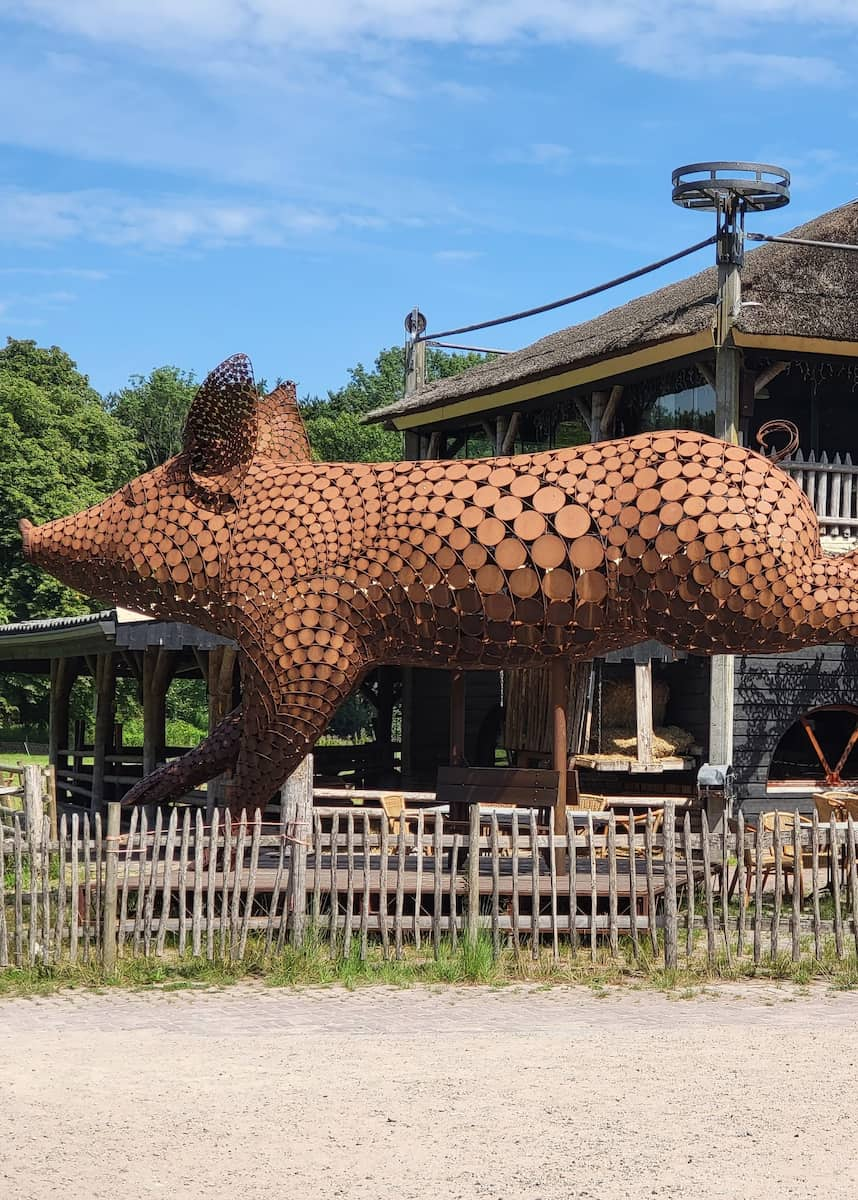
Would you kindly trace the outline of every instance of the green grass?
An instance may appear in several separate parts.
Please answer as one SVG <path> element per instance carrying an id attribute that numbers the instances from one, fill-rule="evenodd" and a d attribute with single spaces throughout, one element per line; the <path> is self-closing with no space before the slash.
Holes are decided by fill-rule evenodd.
<path id="1" fill-rule="evenodd" d="M 48 766 L 48 755 L 27 755 L 23 752 L 0 751 L 0 769 L 4 766 L 17 766 L 22 763 L 31 764 L 37 764 L 43 766 Z"/>
<path id="2" fill-rule="evenodd" d="M 740 958 L 720 952 L 710 965 L 705 954 L 705 938 L 695 937 L 694 954 L 689 962 L 681 952 L 679 967 L 669 970 L 647 941 L 635 961 L 630 944 L 621 941 L 619 957 L 612 959 L 607 946 L 598 945 L 594 960 L 585 946 L 573 956 L 565 945 L 557 962 L 545 945 L 536 961 L 525 943 L 518 952 L 505 947 L 495 959 L 490 937 L 482 932 L 474 943 L 463 938 L 454 949 L 447 939 L 442 941 L 437 959 L 429 948 L 404 947 L 402 958 L 384 957 L 380 946 L 371 943 L 365 960 L 361 960 L 359 940 L 353 941 L 349 954 L 332 953 L 327 938 L 310 936 L 305 947 L 266 953 L 263 936 L 250 937 L 244 962 L 182 958 L 169 948 L 163 958 L 120 958 L 115 974 L 108 975 L 99 965 L 82 963 L 0 969 L 0 997 L 50 994 L 61 990 L 156 989 L 168 991 L 224 987 L 248 981 L 271 987 L 343 986 L 351 990 L 370 985 L 409 987 L 417 985 L 487 985 L 497 987 L 526 984 L 548 987 L 564 985 L 587 986 L 596 996 L 606 996 L 618 988 L 658 990 L 677 998 L 691 998 L 713 983 L 767 981 L 790 983 L 802 987 L 815 981 L 836 989 L 858 989 L 858 959 L 852 954 L 840 962 L 828 943 L 819 962 L 812 957 L 806 944 L 799 963 L 784 952 L 755 966 L 748 953 Z"/>

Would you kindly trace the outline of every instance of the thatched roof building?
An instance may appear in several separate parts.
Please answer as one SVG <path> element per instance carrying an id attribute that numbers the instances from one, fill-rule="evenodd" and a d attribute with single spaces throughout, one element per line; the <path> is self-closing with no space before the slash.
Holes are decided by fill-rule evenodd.
<path id="1" fill-rule="evenodd" d="M 453 420 L 484 409 L 524 403 L 562 391 L 590 388 L 609 378 L 616 380 L 656 364 L 685 359 L 697 359 L 711 348 L 717 272 L 714 267 L 634 300 L 593 319 L 551 334 L 520 350 L 479 365 L 453 377 L 434 382 L 394 404 L 368 414 L 368 421 L 384 421 L 402 429 Z M 743 309 L 732 334 L 740 347 L 766 352 L 856 357 L 858 352 L 858 254 L 812 247 L 769 243 L 748 252 L 743 273 Z M 790 236 L 833 242 L 858 243 L 858 201 L 852 201 L 792 230 Z"/>

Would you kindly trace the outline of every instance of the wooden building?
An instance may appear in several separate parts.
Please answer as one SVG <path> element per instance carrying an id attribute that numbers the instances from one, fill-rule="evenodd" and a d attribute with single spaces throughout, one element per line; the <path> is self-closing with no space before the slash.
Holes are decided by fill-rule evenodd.
<path id="1" fill-rule="evenodd" d="M 407 458 L 425 458 L 536 451 L 663 428 L 715 429 L 713 324 L 718 271 L 713 267 L 511 353 L 425 386 L 368 417 L 404 432 Z M 798 427 L 801 446 L 783 465 L 809 494 L 819 516 L 824 550 L 845 553 L 858 546 L 858 302 L 858 252 L 781 243 L 748 252 L 742 274 L 743 307 L 732 331 L 742 362 L 738 418 L 740 442 L 755 449 L 758 428 L 772 418 L 788 419 Z M 748 812 L 767 804 L 767 791 L 806 797 L 809 789 L 842 779 L 858 779 L 858 674 L 854 649 L 832 645 L 777 657 L 753 656 L 737 659 L 730 712 L 732 753 L 741 798 Z M 710 704 L 710 660 L 664 651 L 643 657 L 633 648 L 599 664 L 594 675 L 602 681 L 644 665 L 667 685 L 665 722 L 684 726 L 693 735 L 696 761 L 708 758 L 714 721 L 726 718 Z M 858 201 L 827 213 L 793 231 L 795 238 L 858 245 Z M 407 690 L 403 723 L 425 759 L 433 756 L 417 714 L 425 711 L 424 688 L 415 680 Z M 488 709 L 498 696 L 483 682 L 479 705 Z M 589 750 L 598 734 L 592 718 L 580 749 Z M 434 745 L 436 762 L 445 749 Z"/>
<path id="2" fill-rule="evenodd" d="M 55 769 L 59 803 L 82 803 L 96 813 L 110 800 L 120 799 L 134 782 L 186 748 L 166 744 L 165 703 L 170 682 L 179 677 L 202 677 L 208 684 L 210 725 L 220 720 L 234 705 L 236 648 L 229 640 L 178 622 L 162 622 L 119 608 L 81 616 L 39 620 L 0 626 L 0 671 L 7 674 L 41 675 L 50 678 L 49 760 Z M 121 726 L 115 720 L 116 682 L 122 676 L 136 681 L 143 708 L 143 746 L 124 746 Z M 92 679 L 95 710 L 93 741 L 87 741 L 84 721 L 70 721 L 70 695 L 76 679 L 88 676 Z M 210 804 L 222 798 L 217 784 L 207 793 Z"/>

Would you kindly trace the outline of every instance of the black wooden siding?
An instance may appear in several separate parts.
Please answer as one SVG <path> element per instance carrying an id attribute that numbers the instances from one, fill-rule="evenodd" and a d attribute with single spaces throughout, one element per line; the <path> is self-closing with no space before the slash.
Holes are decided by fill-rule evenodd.
<path id="1" fill-rule="evenodd" d="M 438 765 L 449 765 L 450 680 L 450 671 L 415 667 L 413 674 L 413 720 L 411 732 L 411 772 L 414 777 L 434 785 Z M 465 755 L 469 765 L 493 765 L 482 760 L 488 754 L 493 756 L 491 748 L 478 745 L 483 724 L 500 705 L 500 674 L 494 671 L 465 671 Z"/>
<path id="2" fill-rule="evenodd" d="M 804 713 L 813 708 L 833 704 L 858 704 L 858 648 L 829 644 L 783 655 L 744 656 L 737 659 L 734 719 L 734 764 L 739 797 L 745 812 L 752 815 L 772 806 L 765 796 L 770 761 L 783 734 Z M 809 798 L 798 804 L 800 811 L 810 811 L 812 806 Z"/>

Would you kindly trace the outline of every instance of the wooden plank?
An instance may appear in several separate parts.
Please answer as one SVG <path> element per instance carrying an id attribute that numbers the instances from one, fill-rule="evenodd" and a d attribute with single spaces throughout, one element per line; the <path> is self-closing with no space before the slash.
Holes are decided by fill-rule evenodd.
<path id="1" fill-rule="evenodd" d="M 329 904 L 330 910 L 329 933 L 329 944 L 331 958 L 336 957 L 337 945 L 337 921 L 339 910 L 339 898 L 337 886 L 337 861 L 339 837 L 339 815 L 335 814 L 332 820 L 330 838 L 330 881 Z"/>
<path id="2" fill-rule="evenodd" d="M 442 929 L 442 916 L 443 858 L 443 815 L 437 812 L 434 816 L 433 833 L 433 912 L 432 933 L 434 957 L 439 959 Z"/>
<path id="3" fill-rule="evenodd" d="M 520 836 L 519 813 L 514 811 L 512 817 L 512 872 L 512 921 L 514 948 L 517 956 L 520 954 L 521 945 L 520 883 L 519 879 L 520 847 Z"/>
<path id="4" fill-rule="evenodd" d="M 120 803 L 113 802 L 108 805 L 108 814 L 105 849 L 105 892 L 103 910 L 102 959 L 105 971 L 110 972 L 115 971 L 117 955 L 117 908 L 118 886 L 118 866 L 121 808 Z"/>
<path id="5" fill-rule="evenodd" d="M 811 817 L 811 850 L 813 926 L 814 952 L 817 961 L 821 960 L 822 950 L 820 897 L 820 833 L 818 811 L 815 805 Z"/>
<path id="6" fill-rule="evenodd" d="M 719 822 L 720 828 L 720 886 L 721 908 L 721 924 L 725 948 L 725 955 L 728 966 L 732 964 L 732 958 L 729 901 L 729 838 L 727 814 L 725 809 Z M 690 885 L 693 889 L 693 875 L 689 865 Z"/>
<path id="7" fill-rule="evenodd" d="M 368 940 L 369 912 L 371 896 L 370 887 L 370 853 L 372 842 L 370 815 L 365 811 L 362 815 L 362 842 L 363 884 L 361 902 L 360 927 L 360 960 L 365 962 L 368 954 Z"/>
<path id="8" fill-rule="evenodd" d="M 705 914 L 707 941 L 707 956 L 710 966 L 714 964 L 715 958 L 715 925 L 710 833 L 706 810 L 701 810 L 701 839 L 705 900 Z"/>
<path id="9" fill-rule="evenodd" d="M 468 892 L 467 933 L 468 939 L 472 946 L 476 944 L 479 928 L 479 857 L 480 815 L 477 806 L 472 806 L 469 815 L 468 869 Z M 535 813 L 531 812 L 531 816 L 535 826 Z"/>
<path id="10" fill-rule="evenodd" d="M 194 858 L 193 903 L 191 943 L 192 941 L 192 954 L 195 958 L 201 956 L 202 944 L 203 901 L 204 849 L 205 832 L 203 813 L 198 808 L 195 815 Z"/>
<path id="11" fill-rule="evenodd" d="M 178 810 L 174 807 L 170 814 L 165 850 L 163 878 L 161 890 L 161 901 L 155 951 L 157 957 L 163 957 L 165 946 L 168 919 L 170 915 L 178 817 Z"/>
<path id="12" fill-rule="evenodd" d="M 379 915 L 383 956 L 386 961 L 389 956 L 389 902 L 388 879 L 389 857 L 389 827 L 387 817 L 383 814 L 381 820 L 380 851 L 379 906 Z"/>
<path id="13" fill-rule="evenodd" d="M 416 871 L 413 934 L 415 948 L 419 949 L 421 944 L 420 921 L 422 898 L 423 859 L 424 813 L 420 810 L 417 815 L 416 848 Z"/>
<path id="14" fill-rule="evenodd" d="M 454 952 L 457 946 L 459 931 L 459 924 L 460 918 L 458 910 L 457 881 L 459 857 L 461 850 L 461 836 L 459 832 L 455 832 L 453 836 L 452 851 L 452 859 L 453 867 L 450 872 L 449 887 L 450 903 L 450 911 L 449 926 L 451 937 L 451 947 Z"/>
<path id="15" fill-rule="evenodd" d="M 847 815 L 847 832 L 848 854 L 849 886 L 853 935 L 856 953 L 858 956 L 858 854 L 856 854 L 856 844 L 854 820 L 851 811 Z"/>
<path id="16" fill-rule="evenodd" d="M 651 661 L 635 664 L 636 728 L 636 750 L 638 763 L 649 764 L 654 760 L 654 745 L 652 699 L 652 668 Z"/>
<path id="17" fill-rule="evenodd" d="M 270 951 L 274 942 L 275 927 L 277 931 L 276 945 L 279 953 L 284 947 L 288 914 L 289 898 L 291 889 L 287 884 L 284 896 L 284 883 L 287 873 L 286 861 L 287 829 L 285 822 L 281 820 L 279 831 L 279 843 L 274 885 L 268 908 L 265 937 L 266 954 Z M 314 897 L 320 885 L 320 871 L 314 867 Z M 283 912 L 280 913 L 281 901 L 283 905 Z M 314 923 L 318 926 L 318 920 L 314 917 Z"/>
<path id="18" fill-rule="evenodd" d="M 594 842 L 593 813 L 587 812 L 587 842 L 589 858 L 590 882 L 590 919 L 589 923 L 591 959 L 595 962 L 597 954 L 597 932 L 596 925 L 597 903 L 596 868 L 596 852 Z"/>
<path id="19" fill-rule="evenodd" d="M 495 958 L 500 954 L 500 869 L 498 821 L 497 814 L 491 814 L 490 839 L 492 882 L 491 913 L 492 942 Z"/>
<path id="20" fill-rule="evenodd" d="M 6 856 L 5 833 L 4 825 L 0 821 L 0 968 L 9 966 L 7 919 L 6 914 Z M 59 879 L 59 888 L 60 894 L 64 887 L 64 874 L 61 872 Z"/>
<path id="21" fill-rule="evenodd" d="M 629 860 L 629 905 L 630 923 L 633 954 L 636 962 L 639 958 L 639 935 L 637 923 L 638 893 L 637 883 L 636 838 L 636 830 L 633 812 L 630 808 L 628 816 L 628 829 L 627 836 Z"/>
<path id="22" fill-rule="evenodd" d="M 27 847 L 29 860 L 28 919 L 28 956 L 30 967 L 35 963 L 39 946 L 38 940 L 40 928 L 38 907 L 40 894 L 40 857 L 39 853 L 40 841 L 35 815 L 28 813 L 26 824 Z"/>
<path id="23" fill-rule="evenodd" d="M 229 809 L 223 808 L 222 813 L 223 852 L 221 886 L 221 906 L 219 928 L 219 953 L 222 960 L 226 957 L 230 908 L 230 874 L 233 869 L 233 839 L 232 834 L 233 816 Z"/>
<path id="24" fill-rule="evenodd" d="M 559 962 L 560 955 L 559 950 L 558 905 L 557 864 L 557 855 L 554 830 L 550 828 L 548 837 L 549 880 L 550 884 L 550 906 L 552 953 L 554 963 Z M 563 818 L 565 825 L 565 804 Z"/>
<path id="25" fill-rule="evenodd" d="M 745 948 L 747 908 L 747 888 L 745 855 L 746 839 L 745 823 L 743 810 L 740 808 L 737 815 L 737 855 L 736 884 L 738 892 L 737 949 L 737 955 L 742 956 Z"/>
<path id="26" fill-rule="evenodd" d="M 832 868 L 833 885 L 832 890 L 833 897 L 835 950 L 838 959 L 844 959 L 843 927 L 840 888 L 840 874 L 841 854 L 839 834 L 834 813 L 830 815 L 829 834 L 829 843 Z"/>
<path id="27" fill-rule="evenodd" d="M 83 960 L 88 963 L 90 959 L 91 941 L 92 885 L 93 880 L 92 859 L 92 825 L 89 813 L 84 813 L 82 833 L 83 841 L 84 897 L 83 920 Z"/>
<path id="28" fill-rule="evenodd" d="M 406 823 L 404 816 L 400 816 L 397 846 L 397 870 L 395 900 L 394 930 L 395 956 L 398 961 L 402 958 L 403 942 L 404 890 L 406 861 Z"/>
<path id="29" fill-rule="evenodd" d="M 14 913 L 15 927 L 14 932 L 15 954 L 15 965 L 19 967 L 23 966 L 23 935 L 24 929 L 23 906 L 23 841 L 20 815 L 16 814 L 13 819 L 13 860 L 14 882 Z"/>
<path id="30" fill-rule="evenodd" d="M 50 908 L 51 896 L 50 861 L 49 849 L 50 841 L 50 816 L 46 813 L 41 817 L 40 828 L 40 852 L 39 856 L 41 875 L 41 896 L 42 920 L 41 924 L 42 958 L 46 964 L 50 964 L 52 960 L 52 933 Z"/>
<path id="31" fill-rule="evenodd" d="M 566 824 L 567 834 L 567 861 L 569 865 L 567 876 L 569 883 L 568 891 L 569 907 L 569 926 L 568 933 L 573 959 L 578 949 L 579 939 L 576 919 L 578 906 L 577 897 L 577 852 L 575 826 L 573 814 L 567 810 Z"/>
<path id="32" fill-rule="evenodd" d="M 349 812 L 346 819 L 346 847 L 347 869 L 347 884 L 344 921 L 343 956 L 347 960 L 350 956 L 354 907 L 355 875 L 354 828 L 354 814 Z"/>
<path id="33" fill-rule="evenodd" d="M 239 961 L 243 960 L 246 950 L 249 927 L 253 908 L 259 859 L 262 819 L 262 812 L 258 807 L 254 810 L 249 871 L 245 894 L 243 914 L 238 949 L 238 957 Z"/>
<path id="34" fill-rule="evenodd" d="M 312 916 L 315 933 L 315 937 L 319 937 L 321 928 L 321 887 L 322 873 L 321 869 L 322 853 L 322 825 L 321 816 L 317 813 L 313 813 L 313 845 L 314 879 L 312 909 Z"/>
<path id="35" fill-rule="evenodd" d="M 154 910 L 157 888 L 157 877 L 160 858 L 163 815 L 162 809 L 159 805 L 156 810 L 151 852 L 151 858 L 144 915 L 143 938 L 144 952 L 146 956 L 150 955 L 153 931 Z"/>
<path id="36" fill-rule="evenodd" d="M 532 808 L 529 813 L 530 827 L 531 870 L 532 874 L 531 893 L 531 953 L 533 961 L 538 961 L 540 952 L 540 931 L 539 924 L 540 902 L 540 889 L 539 882 L 540 866 L 538 840 L 538 831 L 536 813 Z"/>
<path id="37" fill-rule="evenodd" d="M 677 941 L 678 937 L 675 848 L 675 805 L 669 800 L 664 809 L 663 828 L 665 874 L 665 905 L 664 909 L 665 929 L 665 965 L 669 970 L 677 967 Z"/>
<path id="38" fill-rule="evenodd" d="M 780 813 L 776 810 L 773 815 L 773 845 L 775 880 L 774 898 L 770 934 L 770 955 L 772 959 L 776 958 L 779 952 L 779 939 L 781 910 L 783 895 L 783 858 Z"/>
<path id="39" fill-rule="evenodd" d="M 186 950 L 187 934 L 187 893 L 188 865 L 190 842 L 190 809 L 186 808 L 183 813 L 179 855 L 178 882 L 178 917 L 179 923 L 178 952 L 180 956 L 184 956 Z"/>
<path id="40" fill-rule="evenodd" d="M 218 840 L 220 815 L 219 809 L 215 807 L 212 812 L 208 843 L 208 881 L 206 901 L 206 956 L 208 961 L 212 961 L 214 957 L 215 931 L 216 875 L 216 871 L 218 852 Z"/>
<path id="41" fill-rule="evenodd" d="M 230 908 L 229 935 L 229 950 L 231 960 L 236 961 L 238 957 L 240 937 L 240 924 L 242 885 L 247 837 L 247 809 L 242 809 L 240 817 L 234 857 L 234 863 L 232 879 L 232 894 Z"/>
<path id="42" fill-rule="evenodd" d="M 686 959 L 690 962 L 693 956 L 694 944 L 695 892 L 693 873 L 691 869 L 693 860 L 690 814 L 686 809 L 683 821 L 683 841 L 688 880 L 687 887 L 686 947 Z"/>
<path id="43" fill-rule="evenodd" d="M 65 941 L 65 933 L 66 913 L 69 906 L 67 902 L 67 880 L 68 822 L 67 817 L 64 812 L 59 820 L 58 839 L 58 866 L 55 944 L 58 962 L 62 957 Z M 5 917 L 2 879 L 0 882 L 0 927 L 3 931 L 0 935 L 0 956 L 4 955 L 5 929 Z M 0 833 L 0 863 L 3 863 L 2 833 Z M 0 870 L 0 876 L 4 871 Z"/>
<path id="44" fill-rule="evenodd" d="M 609 935 L 610 949 L 612 957 L 617 958 L 619 953 L 617 922 L 618 914 L 617 876 L 616 815 L 612 809 L 609 816 L 607 831 L 608 845 L 609 893 Z"/>
<path id="45" fill-rule="evenodd" d="M 801 831 L 799 813 L 797 808 L 794 812 L 792 836 L 793 862 L 791 924 L 792 958 L 795 963 L 800 960 L 800 934 L 801 912 L 802 882 L 802 867 L 803 861 L 801 841 Z"/>
<path id="46" fill-rule="evenodd" d="M 761 817 L 758 820 L 755 838 L 755 888 L 753 934 L 753 956 L 755 965 L 760 965 L 762 954 L 763 887 L 763 850 L 764 834 Z"/>
<path id="47" fill-rule="evenodd" d="M 645 825 L 645 861 L 648 921 L 651 949 L 654 956 L 658 953 L 658 941 L 656 919 L 656 897 L 654 863 L 654 820 L 652 810 L 648 809 L 646 814 Z"/>
<path id="48" fill-rule="evenodd" d="M 125 843 L 125 852 L 119 911 L 119 931 L 118 938 L 120 950 L 124 944 L 126 937 L 127 906 L 131 868 L 134 850 L 134 843 L 139 817 L 139 807 L 133 806 L 131 813 L 128 834 Z"/>

